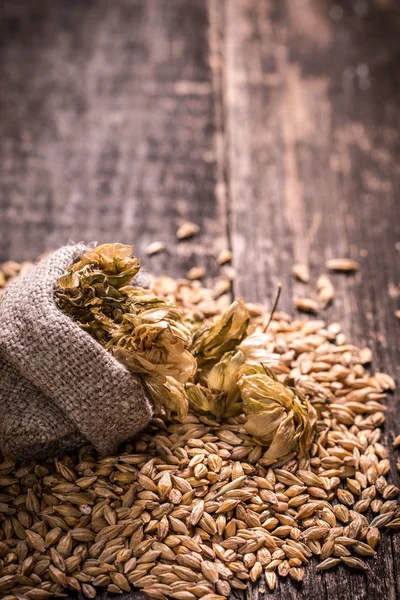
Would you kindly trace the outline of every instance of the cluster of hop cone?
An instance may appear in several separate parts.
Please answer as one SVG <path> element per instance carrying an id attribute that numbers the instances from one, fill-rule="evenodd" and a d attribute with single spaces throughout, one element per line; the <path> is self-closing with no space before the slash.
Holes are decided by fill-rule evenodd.
<path id="1" fill-rule="evenodd" d="M 86 254 L 59 279 L 56 299 L 58 306 L 128 368 L 132 372 L 141 376 L 157 410 L 165 411 L 168 418 L 183 421 L 190 410 L 217 420 L 243 415 L 245 429 L 255 440 L 266 448 L 265 460 L 282 461 L 296 453 L 300 458 L 306 454 L 313 440 L 317 415 L 310 402 L 292 387 L 278 381 L 269 366 L 271 358 L 264 349 L 265 342 L 263 333 L 249 333 L 249 315 L 243 299 L 236 300 L 223 315 L 205 323 L 194 316 L 184 315 L 176 308 L 146 289 L 134 285 L 134 279 L 140 270 L 140 262 L 133 254 L 133 246 L 118 244 L 107 244 L 96 247 Z"/>

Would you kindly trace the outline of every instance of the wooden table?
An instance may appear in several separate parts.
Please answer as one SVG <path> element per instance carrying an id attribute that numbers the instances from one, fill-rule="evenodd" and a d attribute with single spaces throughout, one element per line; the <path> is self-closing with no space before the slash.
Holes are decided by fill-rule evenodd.
<path id="1" fill-rule="evenodd" d="M 292 298 L 309 292 L 290 278 L 290 268 L 297 261 L 309 264 L 314 277 L 323 272 L 326 259 L 345 255 L 360 261 L 362 269 L 356 276 L 333 276 L 337 296 L 325 318 L 341 321 L 350 340 L 372 347 L 376 367 L 400 378 L 400 324 L 393 313 L 400 308 L 400 131 L 400 12 L 397 0 L 359 0 L 336 2 L 321 0 L 4 0 L 0 12 L 0 259 L 30 259 L 69 240 L 134 242 L 147 270 L 181 277 L 192 265 L 205 265 L 209 283 L 222 275 L 215 258 L 220 249 L 231 247 L 235 269 L 234 294 L 271 305 L 279 280 L 284 286 L 280 307 L 292 311 Z M 400 538 L 386 534 L 366 576 L 343 569 L 321 576 L 308 567 L 304 584 L 299 589 L 283 580 L 274 598 L 363 599 L 395 599 L 400 590 Z M 388 446 L 400 428 L 396 395 L 389 398 L 384 438 Z M 176 244 L 176 227 L 186 219 L 200 224 L 200 235 L 193 241 Z M 150 241 L 164 240 L 168 252 L 148 259 L 144 251 Z"/>

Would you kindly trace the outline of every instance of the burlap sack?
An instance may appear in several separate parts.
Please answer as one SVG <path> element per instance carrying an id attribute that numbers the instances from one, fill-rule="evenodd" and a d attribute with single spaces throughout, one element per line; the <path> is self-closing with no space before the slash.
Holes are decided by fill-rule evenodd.
<path id="1" fill-rule="evenodd" d="M 90 441 L 100 454 L 114 453 L 120 444 L 145 427 L 151 418 L 152 410 L 140 380 L 132 374 L 97 342 L 57 308 L 53 297 L 57 279 L 65 272 L 66 268 L 88 250 L 84 244 L 62 247 L 9 284 L 0 300 L 0 448 L 3 453 L 29 458 L 53 454 Z"/>

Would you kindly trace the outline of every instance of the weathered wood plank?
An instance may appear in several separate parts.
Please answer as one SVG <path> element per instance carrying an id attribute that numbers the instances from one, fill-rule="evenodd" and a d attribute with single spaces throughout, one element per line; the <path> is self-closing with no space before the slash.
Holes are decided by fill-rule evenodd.
<path id="1" fill-rule="evenodd" d="M 341 321 L 351 341 L 371 346 L 375 357 L 374 367 L 386 371 L 399 378 L 399 332 L 394 311 L 399 302 L 400 260 L 395 245 L 400 235 L 398 192 L 400 181 L 400 171 L 396 162 L 400 144 L 398 106 L 400 87 L 398 55 L 400 49 L 399 16 L 393 3 L 374 3 L 339 4 L 302 0 L 277 3 L 252 0 L 229 0 L 219 11 L 225 11 L 224 28 L 225 97 L 227 164 L 231 210 L 230 231 L 238 276 L 234 292 L 252 300 L 272 302 L 278 280 L 284 283 L 281 308 L 292 311 L 292 297 L 314 294 L 313 283 L 307 287 L 290 279 L 290 267 L 297 262 L 309 264 L 314 278 L 324 271 L 325 260 L 337 256 L 349 256 L 361 261 L 362 271 L 354 276 L 332 275 L 337 295 L 333 308 L 326 311 L 326 318 Z M 393 599 L 399 594 L 399 538 L 386 535 L 367 574 L 350 574 L 345 568 L 322 576 L 309 567 L 301 591 L 294 591 L 289 582 L 281 582 L 274 598 L 295 597 L 357 599 L 385 597 Z M 385 443 L 390 444 L 400 418 L 398 393 L 388 401 L 388 419 L 384 435 Z"/>
<path id="2" fill-rule="evenodd" d="M 34 3 L 25 0 L 6 0 L 0 9 L 0 191 L 1 213 L 0 259 L 30 259 L 71 239 L 134 242 L 146 270 L 181 277 L 193 264 L 204 264 L 210 277 L 220 272 L 214 256 L 228 245 L 226 211 L 217 160 L 218 126 L 215 110 L 214 75 L 209 65 L 208 16 L 205 0 L 192 0 L 189 4 L 181 0 L 149 0 L 87 1 L 54 0 Z M 174 232 L 187 219 L 200 225 L 200 234 L 192 240 L 177 244 Z M 150 258 L 144 252 L 148 242 L 160 240 L 167 244 L 167 252 Z M 143 599 L 144 595 L 133 592 L 120 597 Z"/>
<path id="3" fill-rule="evenodd" d="M 322 271 L 325 258 L 345 254 L 361 260 L 362 272 L 354 277 L 334 276 L 338 297 L 326 317 L 342 321 L 351 340 L 372 346 L 378 367 L 400 378 L 398 326 L 392 314 L 399 304 L 399 202 L 399 169 L 395 160 L 399 150 L 399 19 L 394 2 L 336 4 L 328 1 L 294 0 L 279 3 L 254 0 L 210 0 L 207 13 L 206 0 L 183 0 L 51 1 L 6 0 L 0 9 L 0 208 L 0 258 L 28 259 L 71 238 L 137 242 L 139 256 L 150 241 L 160 238 L 167 243 L 168 253 L 143 261 L 149 270 L 180 276 L 194 263 L 205 263 L 211 276 L 218 274 L 214 256 L 232 238 L 238 275 L 235 292 L 253 300 L 270 302 L 280 279 L 285 285 L 281 306 L 290 311 L 292 297 L 306 290 L 287 276 L 294 261 L 308 261 L 314 276 Z M 395 598 L 399 594 L 400 538 L 386 536 L 367 577 L 342 570 L 319 577 L 310 567 L 303 587 L 296 589 L 288 582 L 281 583 L 275 598 Z M 198 222 L 202 231 L 196 240 L 176 245 L 174 232 L 181 221 L 188 219 Z M 389 404 L 386 443 L 394 437 L 399 416 L 394 397 Z"/>
<path id="4" fill-rule="evenodd" d="M 73 239 L 137 243 L 137 251 L 149 270 L 179 276 L 196 263 L 205 264 L 210 275 L 218 272 L 214 255 L 227 244 L 224 202 L 216 202 L 215 189 L 217 182 L 214 99 L 208 47 L 208 16 L 205 0 L 195 0 L 189 4 L 181 0 L 161 1 L 119 0 L 115 2 L 83 2 L 62 0 L 34 3 L 24 0 L 6 0 L 1 9 L 0 112 L 0 193 L 2 212 L 0 258 L 26 259 Z M 175 230 L 185 219 L 199 223 L 201 231 L 195 240 L 176 244 Z M 149 259 L 143 254 L 147 244 L 155 240 L 165 241 L 169 251 Z"/>

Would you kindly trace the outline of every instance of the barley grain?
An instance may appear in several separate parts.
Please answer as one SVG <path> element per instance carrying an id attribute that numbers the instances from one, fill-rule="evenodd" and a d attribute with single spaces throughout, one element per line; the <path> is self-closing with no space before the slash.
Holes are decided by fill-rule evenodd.
<path id="1" fill-rule="evenodd" d="M 338 558 L 334 558 L 328 557 L 330 558 L 327 558 L 317 565 L 316 569 L 319 571 L 324 571 L 333 568 L 339 564 L 340 564 L 341 560 Z"/>
<path id="2" fill-rule="evenodd" d="M 295 278 L 304 283 L 308 283 L 310 280 L 310 276 L 309 271 L 307 266 L 303 264 L 295 264 L 292 268 L 292 274 Z"/>
<path id="3" fill-rule="evenodd" d="M 265 334 L 262 330 L 269 316 L 261 305 L 249 306 L 252 328 L 266 336 L 263 341 L 271 357 L 271 367 L 279 379 L 289 377 L 312 401 L 319 415 L 317 433 L 309 454 L 301 458 L 294 453 L 279 462 L 265 457 L 266 449 L 246 433 L 242 416 L 218 421 L 190 412 L 184 424 L 156 415 L 148 430 L 138 435 L 120 455 L 99 459 L 88 446 L 70 456 L 23 466 L 6 457 L 0 464 L 0 513 L 0 594 L 20 594 L 28 587 L 27 597 L 41 599 L 72 588 L 90 598 L 102 587 L 115 594 L 127 592 L 134 586 L 155 599 L 227 598 L 232 591 L 246 588 L 248 580 L 257 582 L 264 571 L 267 588 L 275 589 L 278 574 L 301 582 L 305 566 L 313 554 L 322 560 L 316 569 L 329 570 L 341 562 L 353 568 L 365 569 L 366 563 L 354 554 L 364 557 L 374 556 L 382 528 L 399 529 L 398 488 L 388 481 L 390 467 L 387 450 L 380 442 L 380 428 L 384 418 L 384 391 L 394 389 L 393 379 L 383 373 L 369 374 L 365 365 L 371 361 L 371 351 L 350 346 L 338 324 L 327 325 L 323 320 L 293 321 L 285 314 L 276 312 Z M 200 283 L 159 278 L 152 283 L 158 294 L 181 307 L 189 317 L 201 314 L 201 319 L 217 316 L 224 310 L 212 291 L 201 287 Z M 369 508 L 376 515 L 369 521 Z"/>
<path id="4" fill-rule="evenodd" d="M 199 232 L 199 227 L 197 224 L 190 222 L 184 222 L 178 229 L 176 233 L 176 236 L 178 240 L 184 240 L 194 236 L 195 235 Z"/>
<path id="5" fill-rule="evenodd" d="M 326 262 L 326 267 L 332 271 L 345 272 L 350 272 L 359 270 L 360 266 L 356 261 L 346 258 L 334 258 L 336 259 L 331 259 Z"/>

